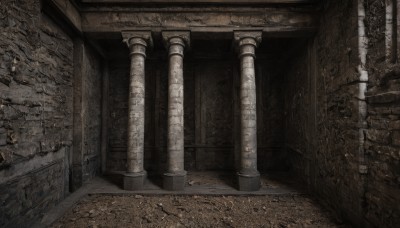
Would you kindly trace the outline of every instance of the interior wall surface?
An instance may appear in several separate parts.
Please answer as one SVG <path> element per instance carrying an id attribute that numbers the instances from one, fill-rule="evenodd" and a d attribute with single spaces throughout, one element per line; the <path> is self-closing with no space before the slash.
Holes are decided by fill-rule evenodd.
<path id="1" fill-rule="evenodd" d="M 41 12 L 40 1 L 33 0 L 21 1 L 11 1 L 5 0 L 0 2 L 0 13 L 2 18 L 0 22 L 0 130 L 0 203 L 0 227 L 8 227 L 29 226 L 39 215 L 56 204 L 68 194 L 69 184 L 69 155 L 71 151 L 72 138 L 73 76 L 73 43 L 68 35 Z"/>
<path id="2" fill-rule="evenodd" d="M 81 41 L 85 47 L 80 64 L 81 68 L 79 97 L 75 92 L 77 85 L 75 76 L 77 65 L 74 61 L 75 43 L 69 30 L 64 28 L 59 22 L 55 22 L 42 12 L 41 0 L 30 0 L 26 1 L 0 1 L 1 22 L 0 47 L 0 187 L 0 227 L 13 227 L 28 226 L 63 199 L 70 193 L 74 180 L 72 165 L 74 153 L 81 153 L 82 169 L 80 180 L 86 181 L 92 178 L 100 169 L 101 106 L 102 72 L 101 57 L 86 42 Z M 77 131 L 74 127 L 74 111 L 82 117 L 81 133 L 82 145 L 80 150 L 74 150 L 74 135 Z M 81 101 L 80 109 L 75 109 L 74 100 Z"/>
<path id="3" fill-rule="evenodd" d="M 102 66 L 103 62 L 101 57 L 90 46 L 86 44 L 84 50 L 82 82 L 82 93 L 81 97 L 82 101 L 82 150 L 81 152 L 83 156 L 82 162 L 83 168 L 82 177 L 83 183 L 99 174 L 101 164 L 101 129 L 102 119 L 101 121 L 102 113 L 101 114 L 102 106 L 102 80 L 104 68 Z"/>
<path id="4" fill-rule="evenodd" d="M 326 2 L 322 14 L 319 30 L 314 38 L 293 56 L 297 56 L 289 63 L 290 67 L 286 74 L 285 111 L 286 115 L 286 143 L 293 169 L 323 201 L 327 203 L 343 218 L 357 224 L 363 224 L 364 202 L 364 176 L 358 171 L 364 155 L 360 153 L 360 139 L 364 133 L 360 131 L 359 80 L 359 65 L 358 6 L 357 1 L 347 1 Z"/>
<path id="5" fill-rule="evenodd" d="M 368 39 L 368 48 L 366 69 L 368 70 L 369 78 L 367 98 L 368 103 L 367 114 L 367 119 L 368 127 L 366 134 L 365 150 L 368 157 L 367 161 L 368 173 L 366 183 L 367 187 L 365 196 L 366 200 L 366 205 L 365 218 L 373 224 L 389 227 L 397 227 L 400 222 L 400 103 L 400 82 L 399 51 L 398 46 L 400 30 L 398 26 L 400 5 L 395 5 L 396 1 L 371 1 L 364 1 L 365 9 L 366 32 Z"/>
<path id="6" fill-rule="evenodd" d="M 218 58 L 197 54 L 192 50 L 184 59 L 184 90 L 185 156 L 185 170 L 235 170 L 235 149 L 239 140 L 240 126 L 238 125 L 239 119 L 239 65 L 235 52 Z M 271 64 L 264 64 L 270 61 L 260 58 L 256 64 L 258 111 L 258 157 L 259 169 L 264 170 L 271 169 L 282 170 L 286 168 L 283 150 L 283 125 L 282 78 L 278 77 L 277 72 Z M 167 56 L 156 59 L 148 59 L 145 66 L 146 70 L 145 125 L 145 166 L 147 170 L 161 173 L 165 170 L 167 149 L 168 75 Z M 107 155 L 107 168 L 109 172 L 125 172 L 128 88 L 129 76 L 129 62 L 113 61 L 110 64 L 110 87 L 109 102 L 110 106 L 109 135 L 109 141 L 110 149 Z"/>
<path id="7" fill-rule="evenodd" d="M 360 227 L 396 227 L 399 222 L 400 209 L 399 204 L 399 137 L 399 73 L 397 59 L 393 55 L 397 48 L 395 36 L 387 33 L 388 11 L 386 7 L 393 1 L 349 1 L 325 2 L 319 31 L 314 39 L 310 41 L 308 46 L 298 50 L 290 62 L 290 67 L 286 74 L 285 111 L 286 115 L 286 144 L 293 171 L 301 176 L 313 192 L 317 193 L 320 199 L 328 204 L 343 218 Z M 392 30 L 397 32 L 395 17 Z"/>

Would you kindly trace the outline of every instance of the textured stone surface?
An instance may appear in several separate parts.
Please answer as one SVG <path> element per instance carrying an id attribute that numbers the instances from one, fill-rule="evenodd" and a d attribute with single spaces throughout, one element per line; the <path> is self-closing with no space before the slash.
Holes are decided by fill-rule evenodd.
<path id="1" fill-rule="evenodd" d="M 0 208 L 0 227 L 27 227 L 33 224 L 38 216 L 46 212 L 49 208 L 53 207 L 64 198 L 64 182 L 65 168 L 62 160 L 57 160 L 52 163 L 18 178 L 9 181 L 0 185 L 0 200 L 3 204 Z"/>
<path id="2" fill-rule="evenodd" d="M 255 55 L 255 51 L 261 40 L 262 32 L 237 32 L 233 34 L 239 50 L 240 66 L 241 71 L 240 72 L 240 165 L 238 168 L 239 190 L 257 190 L 261 184 L 253 182 L 259 181 L 259 173 L 257 169 L 257 114 L 256 87 L 255 66 L 254 61 Z M 247 176 L 244 179 L 241 175 Z"/>
<path id="3" fill-rule="evenodd" d="M 359 226 L 372 226 L 395 227 L 399 222 L 400 209 L 398 204 L 399 200 L 399 157 L 398 136 L 397 132 L 399 117 L 397 108 L 398 102 L 399 81 L 397 66 L 386 61 L 385 40 L 385 1 L 339 1 L 334 3 L 327 3 L 321 22 L 321 28 L 315 39 L 305 48 L 299 50 L 290 70 L 286 74 L 287 86 L 285 102 L 287 117 L 287 144 L 293 167 L 296 173 L 300 173 L 311 189 L 332 206 L 344 218 Z M 368 41 L 368 52 L 366 69 L 369 75 L 367 98 L 368 105 L 366 115 L 362 113 L 365 102 L 361 91 L 362 85 L 359 69 L 362 69 L 359 48 L 357 29 L 357 16 L 363 14 L 357 9 L 359 2 L 365 7 L 366 13 L 365 24 Z"/>
<path id="4" fill-rule="evenodd" d="M 286 75 L 286 93 L 285 97 L 286 117 L 286 133 L 287 147 L 295 172 L 301 175 L 315 193 L 331 205 L 340 215 L 356 224 L 362 222 L 363 182 L 362 177 L 359 173 L 360 156 L 359 147 L 360 143 L 358 94 L 359 90 L 357 68 L 359 64 L 358 51 L 358 46 L 357 21 L 358 17 L 357 6 L 357 1 L 338 1 L 327 4 L 321 20 L 320 30 L 315 38 L 296 51 L 296 57 Z"/>
<path id="5" fill-rule="evenodd" d="M 111 172 L 116 171 L 126 171 L 126 158 L 127 134 L 128 112 L 128 100 L 129 88 L 125 85 L 129 84 L 129 61 L 123 64 L 110 62 L 110 74 L 113 78 L 110 80 L 109 97 L 110 110 L 109 117 L 109 152 L 107 155 L 107 170 Z M 155 114 L 153 110 L 157 104 L 154 100 L 156 95 L 155 92 L 155 83 L 157 79 L 157 74 L 162 72 L 167 73 L 167 68 L 162 71 L 163 65 L 158 62 L 150 62 L 146 61 L 145 78 L 145 105 L 145 127 L 146 131 L 144 133 L 144 166 L 145 170 L 157 170 L 160 157 L 165 157 L 165 154 L 157 154 L 158 149 L 154 148 L 155 142 Z M 166 106 L 163 110 L 167 111 Z M 164 100 L 165 97 L 159 98 Z"/>
<path id="6" fill-rule="evenodd" d="M 366 17 L 367 35 L 369 39 L 369 46 L 367 58 L 367 67 L 369 74 L 369 82 L 367 98 L 368 104 L 368 111 L 367 124 L 368 122 L 367 139 L 365 145 L 368 161 L 367 165 L 368 169 L 367 182 L 365 198 L 365 218 L 373 224 L 381 226 L 392 227 L 396 227 L 400 222 L 400 149 L 399 142 L 400 138 L 399 129 L 400 114 L 399 110 L 400 100 L 400 79 L 399 64 L 392 61 L 392 57 L 385 53 L 391 53 L 396 54 L 395 59 L 399 57 L 398 49 L 396 50 L 397 45 L 392 46 L 385 37 L 385 7 L 392 1 L 376 1 L 369 1 L 366 5 Z M 399 29 L 395 27 L 393 32 L 399 34 Z M 386 32 L 386 36 L 391 36 Z M 399 42 L 393 39 L 393 42 Z M 392 47 L 389 51 L 386 49 Z M 399 13 L 400 7 L 397 10 Z"/>
<path id="7" fill-rule="evenodd" d="M 102 76 L 102 64 L 101 57 L 89 46 L 85 47 L 84 69 L 82 91 L 82 112 L 83 129 L 82 133 L 83 171 L 83 182 L 89 180 L 98 174 L 100 170 L 101 160 L 100 154 L 101 150 L 101 120 Z"/>
<path id="8" fill-rule="evenodd" d="M 190 42 L 190 33 L 186 32 L 167 32 L 163 34 L 163 38 L 166 39 L 166 43 L 168 50 L 169 65 L 168 84 L 168 141 L 167 145 L 168 155 L 168 162 L 167 173 L 179 173 L 184 171 L 184 89 L 183 66 L 184 50 Z"/>
<path id="9" fill-rule="evenodd" d="M 273 7 L 269 8 L 231 8 L 227 9 L 209 8 L 192 8 L 188 10 L 181 8 L 171 8 L 166 11 L 163 9 L 152 8 L 145 10 L 138 8 L 130 8 L 127 6 L 123 8 L 116 7 L 110 8 L 105 8 L 100 11 L 94 11 L 89 8 L 82 13 L 82 30 L 86 32 L 115 32 L 132 29 L 132 27 L 141 28 L 145 28 L 152 27 L 157 30 L 168 27 L 171 28 L 188 29 L 197 30 L 208 26 L 215 28 L 227 28 L 232 31 L 240 27 L 256 27 L 270 31 L 281 32 L 297 30 L 301 31 L 316 27 L 316 13 L 311 10 L 304 9 L 290 10 L 278 9 Z"/>
<path id="10" fill-rule="evenodd" d="M 130 71 L 128 109 L 127 152 L 126 173 L 124 177 L 124 189 L 129 190 L 137 190 L 142 188 L 146 177 L 144 169 L 144 157 L 145 115 L 145 69 L 146 49 L 152 45 L 151 32 L 126 32 L 122 34 L 124 39 L 130 50 L 130 58 L 131 62 Z"/>
<path id="11" fill-rule="evenodd" d="M 55 23 L 42 13 L 41 1 L 35 0 L 27 1 L 1 1 L 0 6 L 1 21 L 0 50 L 0 191 L 10 197 L 3 201 L 2 208 L 6 210 L 1 213 L 2 217 L 0 226 L 26 226 L 45 211 L 69 194 L 70 188 L 74 183 L 71 179 L 79 179 L 81 183 L 96 175 L 99 169 L 100 137 L 101 77 L 99 56 L 90 48 L 85 49 L 80 63 L 82 79 L 79 98 L 81 106 L 79 112 L 82 119 L 81 143 L 78 151 L 73 151 L 73 116 L 74 106 L 74 66 L 74 41 L 66 34 L 69 30 Z M 77 169 L 78 173 L 72 172 L 72 152 L 79 153 L 81 159 Z M 20 183 L 27 181 L 25 185 Z"/>
<path id="12" fill-rule="evenodd" d="M 186 181 L 186 172 L 184 169 L 184 84 L 183 61 L 185 48 L 190 48 L 190 32 L 174 32 L 171 31 L 162 33 L 166 47 L 168 50 L 169 65 L 168 78 L 168 130 L 167 153 L 168 151 L 167 160 L 167 168 L 163 178 L 164 178 L 163 185 L 165 189 L 172 190 L 180 190 L 184 189 Z"/>
<path id="13" fill-rule="evenodd" d="M 72 86 L 73 82 L 72 53 L 73 46 L 72 41 L 66 34 L 44 15 L 40 13 L 40 1 L 28 0 L 30 1 L 0 1 L 0 14 L 2 18 L 0 24 L 0 162 L 0 192 L 2 205 L 0 215 L 0 226 L 4 227 L 11 226 L 27 225 L 43 212 L 61 200 L 68 191 L 69 179 L 68 163 L 71 150 L 72 138 Z"/>
<path id="14" fill-rule="evenodd" d="M 144 171 L 144 147 L 145 103 L 145 68 L 146 48 L 148 47 L 151 40 L 151 33 L 147 32 L 139 33 L 123 33 L 123 36 L 129 48 L 131 61 L 129 91 L 128 108 L 127 155 L 127 167 L 126 171 L 129 173 L 140 173 Z"/>

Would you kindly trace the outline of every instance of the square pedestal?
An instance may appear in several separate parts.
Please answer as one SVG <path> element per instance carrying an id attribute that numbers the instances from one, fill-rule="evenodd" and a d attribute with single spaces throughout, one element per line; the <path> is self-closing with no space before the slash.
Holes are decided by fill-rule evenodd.
<path id="1" fill-rule="evenodd" d="M 123 178 L 124 190 L 134 191 L 137 190 L 141 190 L 145 187 L 144 186 L 147 176 L 146 172 L 141 172 L 139 173 L 125 173 Z"/>
<path id="2" fill-rule="evenodd" d="M 180 191 L 184 190 L 186 182 L 186 172 L 183 174 L 165 173 L 163 177 L 163 187 L 165 190 L 174 191 Z"/>
<path id="3" fill-rule="evenodd" d="M 238 190 L 241 191 L 258 191 L 260 188 L 260 175 L 246 175 L 238 173 L 237 176 L 238 180 L 237 178 Z"/>

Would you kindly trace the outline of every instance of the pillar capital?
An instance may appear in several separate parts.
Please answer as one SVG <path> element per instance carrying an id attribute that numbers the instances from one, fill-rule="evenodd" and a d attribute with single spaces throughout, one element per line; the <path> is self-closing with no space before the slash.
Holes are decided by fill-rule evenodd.
<path id="1" fill-rule="evenodd" d="M 234 34 L 234 40 L 237 46 L 239 46 L 239 47 L 246 44 L 251 44 L 257 46 L 261 43 L 262 39 L 262 31 L 235 31 Z"/>
<path id="2" fill-rule="evenodd" d="M 142 56 L 146 57 L 146 48 L 148 47 L 152 48 L 153 44 L 152 36 L 150 31 L 124 31 L 121 33 L 123 38 L 123 42 L 126 43 L 130 50 L 130 54 L 131 56 L 135 54 L 144 55 Z"/>
<path id="3" fill-rule="evenodd" d="M 236 31 L 238 32 L 234 32 L 234 39 L 236 48 L 239 54 L 239 58 L 243 57 L 244 56 L 251 56 L 255 58 L 255 50 L 256 48 L 260 43 L 262 39 L 262 32 L 260 31 Z"/>
<path id="4" fill-rule="evenodd" d="M 190 31 L 163 31 L 162 34 L 162 36 L 164 44 L 167 48 L 171 46 L 169 45 L 175 44 L 180 45 L 184 47 L 190 47 Z"/>

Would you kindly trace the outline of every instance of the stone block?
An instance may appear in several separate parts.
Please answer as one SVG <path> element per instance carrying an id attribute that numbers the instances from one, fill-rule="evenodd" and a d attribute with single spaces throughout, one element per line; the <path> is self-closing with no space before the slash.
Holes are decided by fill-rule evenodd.
<path id="1" fill-rule="evenodd" d="M 7 133 L 5 129 L 4 128 L 0 128 L 0 146 L 6 145 L 7 143 Z"/>
<path id="2" fill-rule="evenodd" d="M 370 96 L 367 97 L 367 101 L 372 104 L 393 103 L 392 102 L 400 101 L 400 91 L 389 91 L 391 92 L 382 93 Z"/>
<path id="3" fill-rule="evenodd" d="M 400 131 L 396 131 L 392 133 L 392 144 L 396 146 L 400 146 Z"/>
<path id="4" fill-rule="evenodd" d="M 145 182 L 147 178 L 147 174 L 144 170 L 143 172 L 137 173 L 125 173 L 123 178 L 123 182 L 124 190 L 132 191 L 141 190 L 144 188 Z"/>
<path id="5" fill-rule="evenodd" d="M 186 182 L 186 172 L 182 172 L 184 173 L 177 173 L 179 174 L 173 173 L 165 173 L 163 179 L 163 187 L 165 190 L 174 191 L 180 191 L 184 190 Z"/>
<path id="6" fill-rule="evenodd" d="M 260 175 L 247 175 L 238 173 L 237 176 L 238 179 L 237 180 L 238 190 L 241 191 L 258 191 L 260 188 L 261 187 L 260 182 Z"/>
<path id="7" fill-rule="evenodd" d="M 367 134 L 367 139 L 371 141 L 379 143 L 386 144 L 390 143 L 390 132 L 385 130 L 378 130 L 370 129 L 369 131 L 368 129 L 366 136 Z"/>

